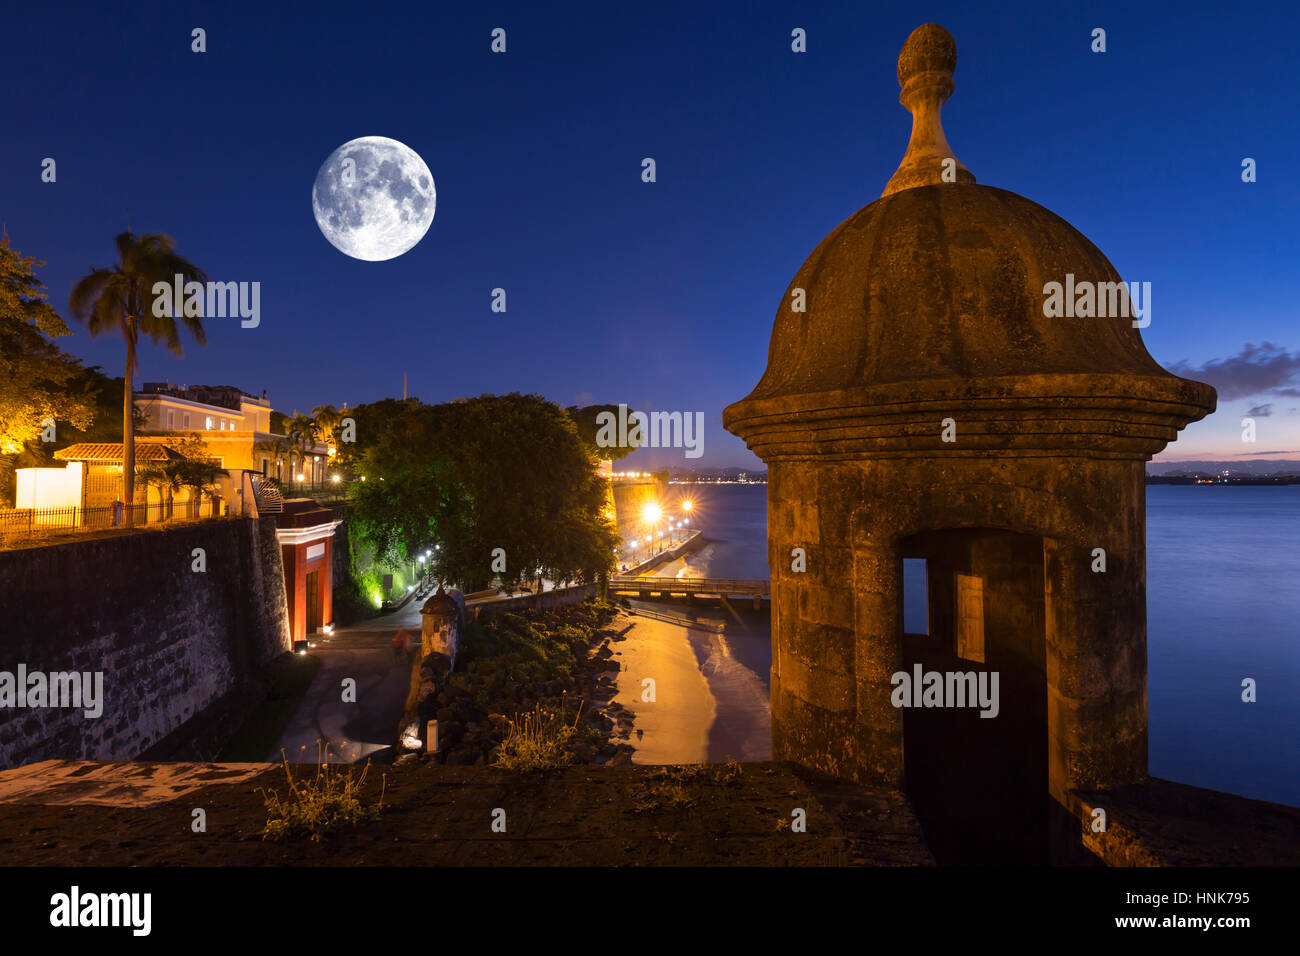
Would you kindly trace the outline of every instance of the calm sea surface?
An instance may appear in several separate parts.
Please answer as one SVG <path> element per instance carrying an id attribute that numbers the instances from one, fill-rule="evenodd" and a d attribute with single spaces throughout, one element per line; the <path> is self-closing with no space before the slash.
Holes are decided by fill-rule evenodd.
<path id="1" fill-rule="evenodd" d="M 1148 522 L 1147 547 L 1150 772 L 1157 777 L 1300 806 L 1300 487 L 1156 486 L 1147 487 Z M 765 485 L 673 485 L 674 495 L 693 498 L 695 522 L 713 542 L 688 559 L 692 574 L 734 578 L 767 578 Z M 923 615 L 923 586 L 908 567 L 906 616 Z M 1242 679 L 1253 678 L 1257 686 L 1257 703 L 1242 703 Z"/>

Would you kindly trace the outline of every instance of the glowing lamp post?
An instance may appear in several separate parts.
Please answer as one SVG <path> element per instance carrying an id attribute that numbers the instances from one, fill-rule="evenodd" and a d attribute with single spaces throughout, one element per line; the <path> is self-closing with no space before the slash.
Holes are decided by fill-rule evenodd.
<path id="1" fill-rule="evenodd" d="M 658 504 L 651 502 L 644 506 L 642 513 L 643 520 L 648 529 L 647 541 L 651 549 L 654 548 L 656 527 L 662 516 L 662 511 Z"/>

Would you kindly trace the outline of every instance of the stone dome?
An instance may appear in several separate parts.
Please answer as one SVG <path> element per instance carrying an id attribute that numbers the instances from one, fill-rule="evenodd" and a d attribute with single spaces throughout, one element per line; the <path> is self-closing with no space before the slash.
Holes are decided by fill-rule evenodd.
<path id="1" fill-rule="evenodd" d="M 882 197 L 857 211 L 826 237 L 799 269 L 782 299 L 771 336 L 767 369 L 750 396 L 726 409 L 723 423 L 759 453 L 790 454 L 940 448 L 934 415 L 965 411 L 968 422 L 981 421 L 953 453 L 1005 448 L 1108 446 L 1111 454 L 1149 456 L 1173 438 L 1179 428 L 1214 409 L 1214 389 L 1171 375 L 1149 356 L 1131 314 L 1116 315 L 1112 298 L 1108 317 L 1046 316 L 1046 284 L 1121 283 L 1119 273 L 1095 245 L 1054 212 L 1010 191 L 977 184 L 951 153 L 939 124 L 939 107 L 951 92 L 956 46 L 944 28 L 929 24 L 912 33 L 899 60 L 902 100 L 914 115 L 908 151 Z M 774 438 L 796 419 L 821 431 L 794 443 Z M 801 289 L 804 311 L 795 309 Z"/>
<path id="2" fill-rule="evenodd" d="M 1167 375 L 1147 352 L 1130 318 L 1045 317 L 1043 287 L 1073 274 L 1076 282 L 1121 283 L 1119 274 L 1097 247 L 1060 217 L 1015 193 L 987 186 L 955 183 L 910 188 L 882 198 L 856 212 L 821 242 L 794 277 L 775 319 L 767 370 L 751 398 L 927 379 L 964 379 L 1006 375 L 1089 372 Z M 790 309 L 793 289 L 805 289 L 806 312 Z"/>

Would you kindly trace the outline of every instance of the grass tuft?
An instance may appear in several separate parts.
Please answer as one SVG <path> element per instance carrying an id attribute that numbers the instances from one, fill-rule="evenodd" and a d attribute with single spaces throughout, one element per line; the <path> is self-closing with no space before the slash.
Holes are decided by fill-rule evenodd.
<path id="1" fill-rule="evenodd" d="M 578 733 L 577 725 L 582 712 L 581 702 L 571 724 L 564 715 L 538 705 L 519 719 L 510 721 L 510 728 L 496 755 L 496 765 L 508 770 L 531 771 L 552 769 L 567 766 L 573 762 L 573 755 L 567 747 Z"/>
<path id="2" fill-rule="evenodd" d="M 328 763 L 328 744 L 323 747 L 318 740 L 318 762 L 313 776 L 296 779 L 282 749 L 288 793 L 282 798 L 278 791 L 259 788 L 266 805 L 267 819 L 262 835 L 264 840 L 274 841 L 291 840 L 306 837 L 318 843 L 326 833 L 346 828 L 353 828 L 378 816 L 382 808 L 386 779 L 384 775 L 378 803 L 368 808 L 360 798 L 369 767 L 369 760 L 358 775 L 349 767 L 342 767 Z"/>

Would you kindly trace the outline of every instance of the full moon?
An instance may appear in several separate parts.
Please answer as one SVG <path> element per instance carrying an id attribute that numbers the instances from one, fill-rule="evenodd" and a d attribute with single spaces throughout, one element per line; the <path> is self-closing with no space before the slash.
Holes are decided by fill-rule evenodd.
<path id="1" fill-rule="evenodd" d="M 381 261 L 395 258 L 410 250 L 424 237 L 434 217 L 436 193 L 431 172 L 418 153 L 399 141 L 379 136 L 368 136 L 351 140 L 334 151 L 319 169 L 312 191 L 313 211 L 320 230 L 330 243 L 348 256 L 367 261 Z"/>

